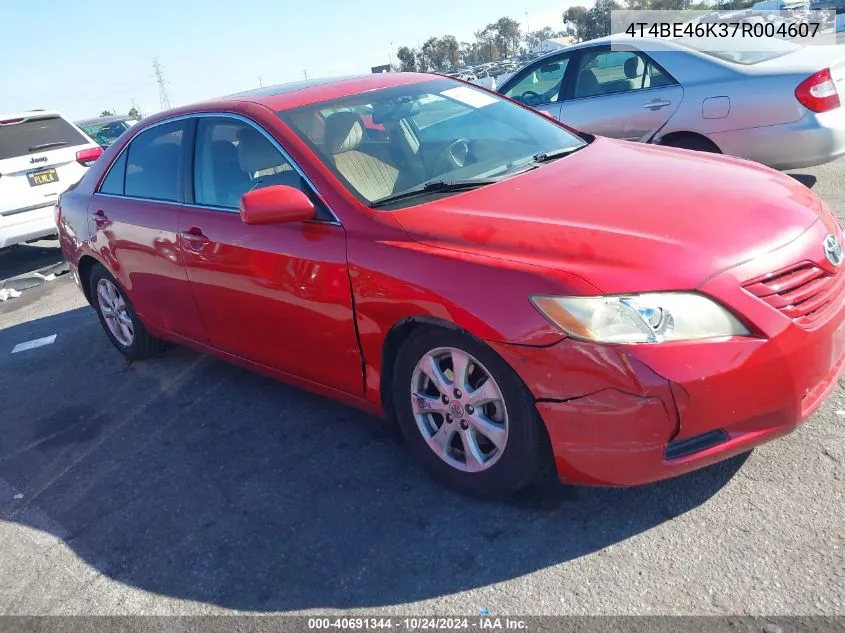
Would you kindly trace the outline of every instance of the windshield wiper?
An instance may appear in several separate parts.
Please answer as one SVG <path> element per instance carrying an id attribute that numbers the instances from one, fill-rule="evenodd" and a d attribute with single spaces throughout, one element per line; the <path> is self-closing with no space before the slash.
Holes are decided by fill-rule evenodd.
<path id="1" fill-rule="evenodd" d="M 426 182 L 420 185 L 393 195 L 376 200 L 369 205 L 372 208 L 377 208 L 398 201 L 422 195 L 426 195 L 432 193 L 444 193 L 464 191 L 490 184 L 499 182 L 499 179 L 488 178 L 486 179 L 470 179 L 449 181 L 439 180 L 434 180 Z"/>
<path id="2" fill-rule="evenodd" d="M 568 155 L 577 151 L 586 146 L 586 144 L 574 147 L 562 148 L 546 152 L 542 152 L 534 155 L 532 160 L 536 163 L 541 163 L 550 161 Z"/>
<path id="3" fill-rule="evenodd" d="M 53 147 L 57 147 L 69 145 L 69 143 L 64 141 L 57 142 L 52 142 L 44 143 L 30 147 L 28 150 L 29 152 L 33 152 Z"/>

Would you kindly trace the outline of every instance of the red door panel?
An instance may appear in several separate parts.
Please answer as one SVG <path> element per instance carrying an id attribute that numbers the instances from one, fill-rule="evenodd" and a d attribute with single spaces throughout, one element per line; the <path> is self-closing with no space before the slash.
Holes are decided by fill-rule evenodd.
<path id="1" fill-rule="evenodd" d="M 169 331 L 199 342 L 207 343 L 208 339 L 196 304 L 190 290 L 183 260 L 177 241 L 178 218 L 181 205 L 95 194 L 89 205 L 93 243 L 126 290 L 135 309 L 147 327 Z"/>
<path id="2" fill-rule="evenodd" d="M 315 222 L 254 226 L 243 225 L 237 212 L 184 206 L 180 216 L 180 244 L 193 293 L 201 312 L 212 345 L 222 350 L 265 365 L 356 394 L 362 393 L 362 367 L 354 326 L 351 291 L 347 272 L 345 231 L 339 225 Z"/>

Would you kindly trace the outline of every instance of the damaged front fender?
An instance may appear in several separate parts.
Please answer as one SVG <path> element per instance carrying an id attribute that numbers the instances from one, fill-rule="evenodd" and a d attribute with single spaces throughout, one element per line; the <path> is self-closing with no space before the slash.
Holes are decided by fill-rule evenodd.
<path id="1" fill-rule="evenodd" d="M 662 463 L 666 446 L 680 431 L 680 419 L 670 383 L 620 347 L 596 345 L 566 338 L 558 344 L 542 348 L 497 344 L 490 344 L 517 372 L 535 397 L 537 409 L 547 429 L 558 472 L 562 479 L 598 485 L 632 485 L 649 480 L 655 464 Z"/>

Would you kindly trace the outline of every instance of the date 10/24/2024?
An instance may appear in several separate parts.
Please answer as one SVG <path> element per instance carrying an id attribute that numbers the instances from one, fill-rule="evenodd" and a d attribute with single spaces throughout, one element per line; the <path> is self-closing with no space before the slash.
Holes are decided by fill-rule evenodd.
<path id="1" fill-rule="evenodd" d="M 527 630 L 527 623 L 520 618 L 483 615 L 478 617 L 368 617 L 318 617 L 308 618 L 307 626 L 309 630 L 390 630 L 394 629 L 411 631 L 426 630 L 448 631 L 453 630 Z"/>

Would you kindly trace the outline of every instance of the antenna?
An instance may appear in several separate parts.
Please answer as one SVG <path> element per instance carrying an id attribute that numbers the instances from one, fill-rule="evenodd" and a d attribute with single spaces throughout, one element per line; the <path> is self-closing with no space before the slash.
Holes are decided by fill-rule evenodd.
<path id="1" fill-rule="evenodd" d="M 153 65 L 155 76 L 159 89 L 160 106 L 161 110 L 168 110 L 172 107 L 166 90 L 165 81 L 162 70 L 157 57 L 153 59 Z"/>

